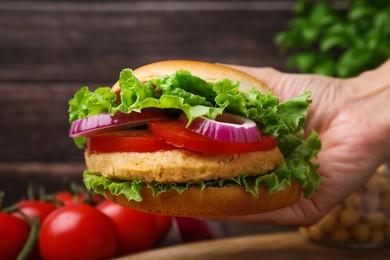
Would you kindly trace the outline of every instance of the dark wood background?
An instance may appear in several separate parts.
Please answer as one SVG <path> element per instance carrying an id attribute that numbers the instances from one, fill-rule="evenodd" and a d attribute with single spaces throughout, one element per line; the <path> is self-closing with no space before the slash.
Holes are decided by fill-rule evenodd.
<path id="1" fill-rule="evenodd" d="M 77 89 L 85 85 L 92 87 L 111 85 L 116 81 L 122 68 L 133 68 L 155 61 L 169 59 L 190 59 L 257 66 L 271 66 L 283 70 L 285 58 L 279 52 L 273 41 L 275 34 L 287 28 L 295 1 L 98 1 L 54 0 L 50 1 L 22 0 L 0 1 L 0 189 L 6 192 L 5 202 L 9 204 L 25 195 L 28 182 L 43 186 L 50 192 L 59 189 L 64 177 L 80 181 L 84 167 L 83 152 L 75 147 L 68 135 L 68 101 Z"/>

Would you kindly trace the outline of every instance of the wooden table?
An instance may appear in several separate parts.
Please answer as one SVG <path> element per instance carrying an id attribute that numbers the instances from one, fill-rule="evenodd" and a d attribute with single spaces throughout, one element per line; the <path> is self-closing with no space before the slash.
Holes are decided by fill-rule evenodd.
<path id="1" fill-rule="evenodd" d="M 294 259 L 339 260 L 370 259 L 375 260 L 386 259 L 390 259 L 390 248 L 372 249 L 343 249 L 326 247 L 310 242 L 303 236 L 297 232 L 283 232 L 285 233 L 264 234 L 238 237 L 186 244 L 158 249 L 116 259 L 118 260 L 130 260 L 134 259 L 141 260 L 157 259 L 162 260 L 171 260 L 188 259 L 217 260 L 262 259 Z"/>

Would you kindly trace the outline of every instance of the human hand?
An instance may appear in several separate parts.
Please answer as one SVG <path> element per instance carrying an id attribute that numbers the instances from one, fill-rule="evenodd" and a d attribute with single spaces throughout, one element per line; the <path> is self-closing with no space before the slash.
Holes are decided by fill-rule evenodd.
<path id="1" fill-rule="evenodd" d="M 302 198 L 292 206 L 270 212 L 254 215 L 228 218 L 236 221 L 285 225 L 309 225 L 314 223 L 327 213 L 331 208 L 360 187 L 372 176 L 378 166 L 390 158 L 390 142 L 388 136 L 390 132 L 390 60 L 376 70 L 365 73 L 355 78 L 347 79 L 339 79 L 316 75 L 303 75 L 282 73 L 270 68 L 258 68 L 238 66 L 231 66 L 249 74 L 263 81 L 282 101 L 302 93 L 306 90 L 312 90 L 312 103 L 309 110 L 304 134 L 309 135 L 313 128 L 319 133 L 322 141 L 322 148 L 315 163 L 320 163 L 319 173 L 322 179 L 319 189 L 315 195 L 309 199 Z"/>

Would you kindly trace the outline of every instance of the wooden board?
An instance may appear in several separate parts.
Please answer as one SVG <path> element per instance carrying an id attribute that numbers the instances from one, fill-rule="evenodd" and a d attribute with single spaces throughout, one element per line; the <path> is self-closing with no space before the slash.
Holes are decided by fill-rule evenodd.
<path id="1" fill-rule="evenodd" d="M 71 181 L 82 185 L 82 175 L 85 168 L 85 163 L 50 163 L 34 162 L 12 163 L 8 163 L 0 162 L 0 191 L 4 191 L 5 195 L 3 202 L 3 206 L 9 206 L 23 198 L 27 198 L 27 190 L 30 185 L 34 185 L 38 194 L 39 187 L 44 188 L 47 195 L 65 189 L 65 183 Z"/>
<path id="2" fill-rule="evenodd" d="M 130 260 L 134 259 L 141 260 L 156 259 L 163 260 L 196 259 L 209 260 L 222 259 L 226 260 L 249 259 L 308 259 L 325 260 L 330 259 L 334 260 L 357 259 L 390 259 L 390 249 L 380 248 L 382 249 L 343 249 L 327 247 L 312 243 L 300 234 L 296 232 L 290 232 L 286 233 L 264 234 L 261 235 L 247 236 L 193 243 L 186 244 L 153 250 L 125 257 L 119 258 L 116 260 Z"/>
<path id="3" fill-rule="evenodd" d="M 88 82 L 112 81 L 117 78 L 120 69 L 128 67 L 134 68 L 153 61 L 169 59 L 191 59 L 283 68 L 284 61 L 273 42 L 274 35 L 285 28 L 292 13 L 293 2 L 256 2 L 230 1 L 204 2 L 190 1 L 186 2 L 176 1 L 171 2 L 147 1 L 128 2 L 118 1 L 96 1 L 82 2 L 52 1 L 48 2 L 32 1 L 26 2 L 0 1 L 0 81 L 32 82 L 37 81 L 77 82 L 81 84 Z"/>
<path id="4" fill-rule="evenodd" d="M 70 125 L 68 119 L 68 101 L 82 85 L 65 83 L 0 83 L 0 89 L 1 93 L 0 98 L 0 146 L 7 149 L 0 149 L 0 161 L 15 162 L 21 161 L 25 162 L 38 161 L 49 163 L 54 162 L 74 161 L 83 162 L 83 151 L 76 148 L 72 140 L 68 135 Z"/>

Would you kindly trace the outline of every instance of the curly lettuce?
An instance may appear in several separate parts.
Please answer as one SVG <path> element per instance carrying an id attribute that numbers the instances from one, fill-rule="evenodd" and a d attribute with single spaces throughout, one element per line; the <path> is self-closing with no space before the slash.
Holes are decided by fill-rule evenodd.
<path id="1" fill-rule="evenodd" d="M 124 69 L 120 74 L 119 82 L 121 102 L 117 103 L 115 93 L 110 92 L 110 88 L 106 87 L 98 88 L 93 92 L 84 87 L 75 94 L 74 98 L 69 101 L 69 119 L 70 123 L 76 120 L 108 111 L 112 115 L 119 111 L 123 113 L 138 112 L 145 108 L 153 107 L 164 109 L 177 109 L 185 112 L 190 124 L 195 118 L 203 116 L 213 119 L 225 111 L 247 117 L 256 122 L 263 133 L 271 135 L 275 137 L 299 131 L 304 124 L 307 111 L 310 102 L 310 91 L 280 104 L 278 98 L 272 93 L 264 94 L 253 88 L 249 93 L 241 92 L 237 81 L 226 79 L 211 83 L 193 75 L 187 71 L 181 70 L 171 75 L 162 76 L 145 83 L 140 82 L 134 75 L 131 69 Z"/>

